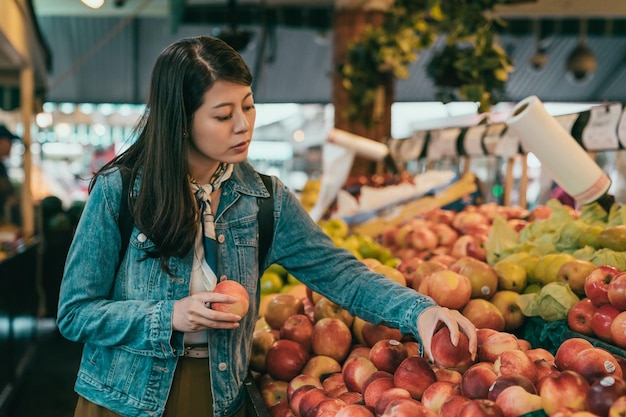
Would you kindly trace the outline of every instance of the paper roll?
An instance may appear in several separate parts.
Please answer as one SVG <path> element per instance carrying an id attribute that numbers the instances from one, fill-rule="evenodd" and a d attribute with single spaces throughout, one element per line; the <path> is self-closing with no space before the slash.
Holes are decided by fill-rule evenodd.
<path id="1" fill-rule="evenodd" d="M 515 106 L 506 121 L 507 125 L 517 134 L 525 149 L 533 153 L 547 170 L 554 181 L 558 184 L 580 204 L 587 204 L 595 201 L 607 193 L 611 183 L 609 178 L 581 146 L 562 126 L 556 119 L 547 112 L 537 96 L 529 96 Z"/>
<path id="2" fill-rule="evenodd" d="M 389 149 L 385 144 L 339 129 L 333 128 L 330 132 L 327 141 L 351 150 L 355 151 L 357 155 L 371 160 L 378 161 L 383 160 L 389 153 Z"/>

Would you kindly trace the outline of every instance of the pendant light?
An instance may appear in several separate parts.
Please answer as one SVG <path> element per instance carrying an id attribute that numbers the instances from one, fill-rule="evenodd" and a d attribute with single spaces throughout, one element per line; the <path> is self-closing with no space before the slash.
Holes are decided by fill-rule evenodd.
<path id="1" fill-rule="evenodd" d="M 104 0 L 81 0 L 82 3 L 87 6 L 94 9 L 98 9 L 103 6 L 104 2 Z"/>
<path id="2" fill-rule="evenodd" d="M 578 44 L 571 52 L 566 61 L 566 65 L 567 75 L 575 82 L 579 83 L 587 81 L 594 73 L 597 67 L 597 60 L 592 50 L 587 46 L 586 41 L 587 22 L 586 19 L 581 19 L 580 24 L 580 39 Z"/>

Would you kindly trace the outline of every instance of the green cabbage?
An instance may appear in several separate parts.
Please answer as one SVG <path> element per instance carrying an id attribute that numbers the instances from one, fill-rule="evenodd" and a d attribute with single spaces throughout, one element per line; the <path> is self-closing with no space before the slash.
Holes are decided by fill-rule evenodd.
<path id="1" fill-rule="evenodd" d="M 568 284 L 561 282 L 551 282 L 542 287 L 539 293 L 525 294 L 521 294 L 518 298 L 517 303 L 524 315 L 529 317 L 538 316 L 544 320 L 550 322 L 567 318 L 568 313 L 572 306 L 580 300 L 578 296 L 572 291 Z"/>

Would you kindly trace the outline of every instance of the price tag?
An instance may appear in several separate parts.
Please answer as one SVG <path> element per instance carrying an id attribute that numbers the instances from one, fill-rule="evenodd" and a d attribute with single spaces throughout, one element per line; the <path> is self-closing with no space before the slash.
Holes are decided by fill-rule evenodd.
<path id="1" fill-rule="evenodd" d="M 515 133 L 511 129 L 507 129 L 501 136 L 499 141 L 495 149 L 495 155 L 503 157 L 511 157 L 519 154 L 519 139 Z"/>
<path id="2" fill-rule="evenodd" d="M 486 150 L 488 155 L 495 155 L 498 144 L 503 131 L 507 126 L 503 123 L 496 123 L 488 126 L 485 134 L 483 140 L 483 145 Z"/>
<path id="3" fill-rule="evenodd" d="M 479 125 L 477 126 L 469 127 L 464 136 L 463 141 L 463 148 L 466 155 L 471 156 L 483 156 L 485 153 L 482 145 L 483 137 L 487 128 L 487 125 Z"/>
<path id="4" fill-rule="evenodd" d="M 587 151 L 613 150 L 618 148 L 617 126 L 622 112 L 622 108 L 620 103 L 613 103 L 615 104 L 598 106 L 590 108 L 590 118 L 587 124 L 583 129 L 582 136 L 582 142 Z"/>
<path id="5" fill-rule="evenodd" d="M 445 129 L 432 130 L 427 152 L 427 160 L 439 160 L 458 156 L 458 152 L 456 146 L 457 140 L 461 132 L 461 128 L 449 128 Z"/>

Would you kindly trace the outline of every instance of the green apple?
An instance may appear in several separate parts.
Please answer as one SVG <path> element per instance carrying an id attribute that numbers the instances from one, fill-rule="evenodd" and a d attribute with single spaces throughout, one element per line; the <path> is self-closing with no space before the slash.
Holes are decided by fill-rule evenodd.
<path id="1" fill-rule="evenodd" d="M 503 290 L 510 290 L 521 293 L 527 285 L 527 277 L 525 268 L 511 261 L 500 261 L 493 267 L 498 277 L 498 289 Z"/>

